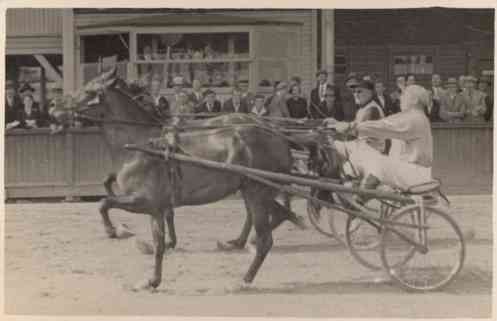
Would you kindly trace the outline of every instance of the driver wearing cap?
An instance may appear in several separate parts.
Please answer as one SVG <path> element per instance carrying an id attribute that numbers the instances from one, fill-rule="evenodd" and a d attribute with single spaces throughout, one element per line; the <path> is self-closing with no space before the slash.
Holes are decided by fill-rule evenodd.
<path id="1" fill-rule="evenodd" d="M 361 183 L 362 188 L 374 189 L 381 183 L 406 191 L 409 187 L 431 181 L 431 169 L 433 158 L 433 141 L 430 123 L 423 110 L 429 103 L 429 94 L 424 88 L 418 85 L 411 85 L 406 88 L 401 104 L 401 112 L 378 120 L 369 120 L 361 122 L 337 122 L 331 119 L 324 120 L 326 124 L 333 125 L 339 133 L 352 132 L 359 138 L 353 141 L 345 142 L 334 142 L 335 147 L 340 156 L 349 160 L 353 167 L 363 179 Z M 398 156 L 385 156 L 363 141 L 360 137 L 374 137 L 380 139 L 399 139 L 405 144 Z"/>

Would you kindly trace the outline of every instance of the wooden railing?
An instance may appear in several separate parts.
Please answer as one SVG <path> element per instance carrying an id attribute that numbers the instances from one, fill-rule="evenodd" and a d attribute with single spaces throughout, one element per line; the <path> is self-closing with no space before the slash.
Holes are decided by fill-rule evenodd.
<path id="1" fill-rule="evenodd" d="M 48 129 L 14 130 L 5 135 L 5 185 L 7 198 L 64 197 L 104 195 L 103 181 L 111 169 L 111 156 L 98 128 L 88 128 L 84 129 L 72 129 L 62 134 L 51 135 Z M 433 124 L 434 148 L 434 176 L 442 180 L 445 192 L 451 193 L 483 193 L 487 194 L 492 192 L 493 157 L 493 127 L 489 124 L 463 124 Z"/>

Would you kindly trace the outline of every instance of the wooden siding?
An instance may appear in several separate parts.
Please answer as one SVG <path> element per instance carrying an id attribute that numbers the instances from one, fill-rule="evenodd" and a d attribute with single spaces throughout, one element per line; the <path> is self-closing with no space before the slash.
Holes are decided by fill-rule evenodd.
<path id="1" fill-rule="evenodd" d="M 105 195 L 102 183 L 112 167 L 110 154 L 98 129 L 72 130 L 65 134 L 50 135 L 48 130 L 44 129 L 11 132 L 6 135 L 5 156 L 5 185 L 8 198 L 60 197 L 73 196 L 92 196 Z M 434 163 L 433 176 L 442 179 L 444 191 L 450 194 L 492 193 L 493 157 L 493 128 L 487 124 L 438 124 L 433 127 L 434 145 Z"/>
<path id="2" fill-rule="evenodd" d="M 61 36 L 62 32 L 62 9 L 34 8 L 8 8 L 6 15 L 6 28 L 7 36 L 20 36 L 55 35 Z"/>
<path id="3" fill-rule="evenodd" d="M 210 13 L 222 14 L 234 16 L 258 18 L 266 20 L 292 22 L 297 22 L 302 24 L 300 33 L 301 35 L 301 48 L 302 56 L 298 63 L 300 72 L 299 76 L 303 79 L 303 86 L 304 93 L 310 93 L 310 91 L 315 84 L 315 72 L 317 67 L 317 63 L 316 59 L 317 41 L 313 33 L 316 33 L 317 23 L 315 10 L 252 10 L 248 11 L 232 10 L 223 10 L 218 12 L 214 10 Z M 76 28 L 89 25 L 124 19 L 141 17 L 147 14 L 141 13 L 134 14 L 128 13 L 107 14 L 103 13 L 95 13 L 93 14 L 75 14 L 75 21 Z"/>

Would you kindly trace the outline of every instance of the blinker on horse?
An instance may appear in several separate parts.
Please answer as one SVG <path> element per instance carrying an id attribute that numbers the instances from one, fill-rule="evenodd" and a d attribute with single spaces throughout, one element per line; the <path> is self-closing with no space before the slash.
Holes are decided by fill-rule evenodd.
<path id="1" fill-rule="evenodd" d="M 132 125 L 131 122 L 153 123 L 154 119 L 144 110 L 124 91 L 116 86 L 117 80 L 114 69 L 90 82 L 79 96 L 79 103 L 74 112 L 83 112 L 88 115 L 99 115 L 104 138 L 110 149 L 116 174 L 110 174 L 104 185 L 109 195 L 101 201 L 100 211 L 107 234 L 111 237 L 115 237 L 115 229 L 109 215 L 109 210 L 113 208 L 123 209 L 129 212 L 149 215 L 154 245 L 154 270 L 152 276 L 137 285 L 137 288 L 155 288 L 161 283 L 163 257 L 167 246 L 174 246 L 176 242 L 174 223 L 174 207 L 189 205 L 201 205 L 217 201 L 240 190 L 245 203 L 247 214 L 242 232 L 238 239 L 228 242 L 232 246 L 241 247 L 245 245 L 249 231 L 253 225 L 256 232 L 256 254 L 243 280 L 248 283 L 252 282 L 273 244 L 272 230 L 288 219 L 299 225 L 297 216 L 275 200 L 278 192 L 272 188 L 231 173 L 226 173 L 180 163 L 176 165 L 182 177 L 178 183 L 172 184 L 170 174 L 170 163 L 156 157 L 139 152 L 129 152 L 122 149 L 125 144 L 147 144 L 150 139 L 159 137 L 161 133 L 161 126 L 146 126 Z M 232 124 L 223 128 L 179 133 L 179 143 L 182 150 L 193 156 L 214 161 L 246 166 L 269 171 L 289 173 L 293 164 L 288 140 L 266 128 L 245 125 L 250 117 L 233 114 L 205 121 L 204 124 Z M 122 193 L 116 196 L 111 187 L 114 179 Z M 172 243 L 165 244 L 165 220 Z M 175 205 L 171 202 L 173 193 L 176 197 Z M 244 125 L 235 125 L 241 121 Z M 87 102 L 92 102 L 90 108 Z"/>

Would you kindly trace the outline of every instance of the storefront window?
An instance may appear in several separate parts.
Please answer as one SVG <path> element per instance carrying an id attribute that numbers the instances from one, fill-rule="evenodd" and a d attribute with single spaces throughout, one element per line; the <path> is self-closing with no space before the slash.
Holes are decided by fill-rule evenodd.
<path id="1" fill-rule="evenodd" d="M 243 33 L 175 33 L 137 34 L 137 75 L 140 80 L 147 82 L 153 77 L 159 77 L 163 79 L 164 89 L 172 87 L 172 80 L 179 75 L 184 79 L 186 86 L 191 86 L 193 79 L 199 79 L 204 87 L 230 87 L 239 82 L 248 82 L 250 53 L 249 48 L 249 32 Z"/>
<path id="2" fill-rule="evenodd" d="M 432 74 L 434 70 L 433 57 L 428 55 L 399 55 L 394 57 L 394 75 L 416 74 L 419 75 Z"/>

